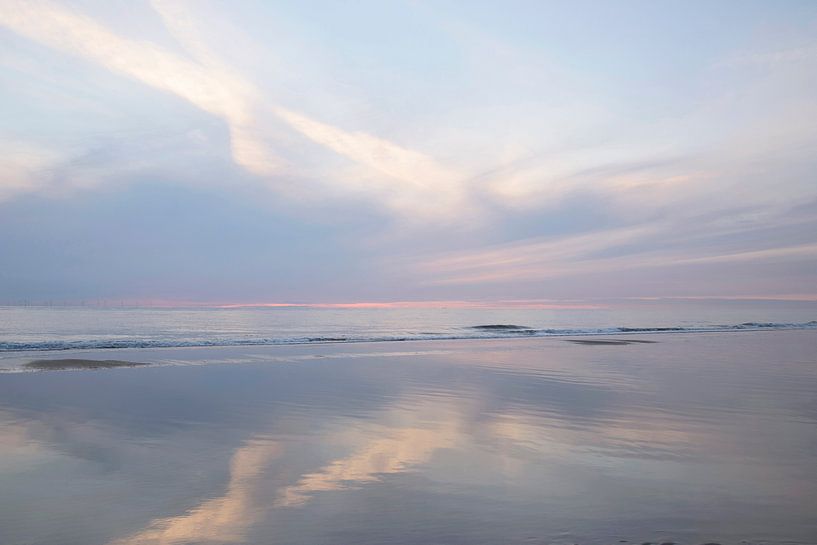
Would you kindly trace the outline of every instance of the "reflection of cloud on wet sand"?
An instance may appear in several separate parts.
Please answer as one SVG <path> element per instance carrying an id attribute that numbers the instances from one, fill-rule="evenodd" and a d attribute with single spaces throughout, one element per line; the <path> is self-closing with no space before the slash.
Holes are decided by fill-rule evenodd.
<path id="1" fill-rule="evenodd" d="M 263 514 L 253 498 L 254 487 L 269 462 L 280 454 L 277 443 L 265 441 L 254 441 L 238 449 L 231 459 L 230 479 L 226 493 L 220 497 L 210 499 L 180 516 L 156 519 L 144 530 L 125 538 L 113 541 L 110 545 L 165 545 L 194 542 L 199 543 L 228 543 L 243 542 L 246 530 Z"/>
<path id="2" fill-rule="evenodd" d="M 430 460 L 436 450 L 455 447 L 462 439 L 455 411 L 450 407 L 437 404 L 426 404 L 415 408 L 386 411 L 383 420 L 400 423 L 394 426 L 377 423 L 368 424 L 352 432 L 345 431 L 342 438 L 362 446 L 346 457 L 331 461 L 316 472 L 302 475 L 297 483 L 281 490 L 276 501 L 267 502 L 259 500 L 259 489 L 269 475 L 268 464 L 280 455 L 281 447 L 277 442 L 252 441 L 237 450 L 231 459 L 230 480 L 226 493 L 222 496 L 206 500 L 198 506 L 179 516 L 160 518 L 153 521 L 143 530 L 124 538 L 112 541 L 109 545 L 168 545 L 184 543 L 242 543 L 252 525 L 263 519 L 271 508 L 304 506 L 316 492 L 350 489 L 356 484 L 377 482 L 382 474 L 397 473 Z M 430 415 L 439 415 L 434 423 L 429 423 Z"/>
<path id="3" fill-rule="evenodd" d="M 630 419 L 617 418 L 600 421 L 569 422 L 544 416 L 500 414 L 485 423 L 484 431 L 492 441 L 500 445 L 524 449 L 533 453 L 538 457 L 551 457 L 557 460 L 566 456 L 593 455 L 608 457 L 632 457 L 658 459 L 678 458 L 690 455 L 690 449 L 706 449 L 714 440 L 703 431 L 688 427 L 679 427 L 677 422 L 645 415 Z"/>
<path id="4" fill-rule="evenodd" d="M 24 425 L 14 420 L 13 416 L 0 410 L 0 470 L 12 469 L 18 471 L 24 466 L 36 463 L 43 457 L 49 455 L 41 447 L 40 443 L 35 438 L 29 425 Z"/>
<path id="5" fill-rule="evenodd" d="M 461 407 L 437 401 L 403 399 L 395 402 L 392 408 L 378 415 L 377 421 L 356 425 L 345 421 L 325 438 L 329 443 L 352 445 L 350 454 L 329 461 L 319 468 L 289 480 L 284 474 L 275 477 L 295 483 L 278 489 L 273 501 L 266 500 L 262 491 L 275 469 L 268 464 L 281 453 L 282 446 L 277 443 L 256 441 L 239 448 L 232 457 L 230 482 L 224 496 L 206 500 L 198 506 L 179 516 L 156 519 L 143 530 L 109 545 L 169 545 L 181 543 L 243 543 L 254 524 L 262 522 L 275 509 L 304 507 L 319 493 L 355 490 L 365 485 L 380 482 L 384 475 L 401 473 L 426 464 L 442 449 L 461 448 L 469 439 Z M 631 426 L 620 423 L 605 431 L 602 426 L 590 426 L 586 429 L 567 429 L 557 421 L 527 416 L 500 414 L 482 425 L 481 439 L 496 445 L 522 447 L 542 459 L 592 452 L 600 448 L 626 455 L 625 450 L 636 448 L 643 456 L 646 451 L 667 448 L 689 440 L 683 433 L 673 430 L 656 435 L 657 429 L 644 430 L 645 438 Z M 517 469 L 520 475 L 527 473 L 527 467 L 518 453 L 505 452 L 500 457 L 503 462 L 512 464 L 503 470 L 514 474 L 512 460 L 523 462 Z M 306 445 L 292 445 L 294 454 Z"/>
<path id="6" fill-rule="evenodd" d="M 389 429 L 373 430 L 379 437 L 368 443 L 349 456 L 331 462 L 316 472 L 305 475 L 294 485 L 287 487 L 280 493 L 275 506 L 290 507 L 303 505 L 309 501 L 312 493 L 348 489 L 357 483 L 378 482 L 381 475 L 402 472 L 413 466 L 428 462 L 434 453 L 439 449 L 455 447 L 461 439 L 456 419 L 441 415 L 452 415 L 451 411 L 442 410 L 438 413 L 444 418 L 432 427 L 418 427 L 412 422 L 409 426 Z M 407 415 L 416 422 L 417 414 Z"/>

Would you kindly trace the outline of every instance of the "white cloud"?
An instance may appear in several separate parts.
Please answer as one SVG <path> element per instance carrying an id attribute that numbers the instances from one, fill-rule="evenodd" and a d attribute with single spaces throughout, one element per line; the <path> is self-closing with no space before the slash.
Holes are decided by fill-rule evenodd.
<path id="1" fill-rule="evenodd" d="M 63 6 L 44 1 L 24 2 L 5 0 L 0 23 L 20 34 L 62 52 L 76 55 L 153 87 L 179 96 L 199 108 L 225 120 L 229 128 L 231 150 L 234 161 L 252 173 L 267 178 L 298 170 L 276 153 L 276 142 L 265 137 L 264 122 L 276 117 L 313 142 L 379 175 L 376 186 L 368 195 L 409 216 L 438 217 L 453 214 L 462 205 L 463 193 L 460 186 L 465 176 L 441 165 L 431 158 L 382 138 L 357 131 L 349 131 L 315 120 L 269 101 L 249 79 L 233 73 L 217 55 L 210 50 L 191 17 L 178 3 L 156 0 L 153 4 L 173 36 L 195 60 L 184 59 L 152 43 L 128 39 L 114 33 L 92 19 L 74 12 Z M 320 180 L 331 185 L 344 184 L 343 176 Z"/>

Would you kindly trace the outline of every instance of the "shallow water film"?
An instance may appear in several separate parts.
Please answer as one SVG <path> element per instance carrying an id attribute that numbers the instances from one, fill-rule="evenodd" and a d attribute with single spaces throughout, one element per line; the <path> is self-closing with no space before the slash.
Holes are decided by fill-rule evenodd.
<path id="1" fill-rule="evenodd" d="M 175 349 L 173 362 L 212 364 L 37 371 L 0 375 L 0 543 L 5 545 L 336 544 L 468 544 L 751 543 L 816 543 L 817 533 L 817 336 L 814 330 L 606 337 L 631 342 L 575 343 L 543 338 L 305 346 Z M 85 352 L 70 358 L 117 360 L 117 354 Z"/>

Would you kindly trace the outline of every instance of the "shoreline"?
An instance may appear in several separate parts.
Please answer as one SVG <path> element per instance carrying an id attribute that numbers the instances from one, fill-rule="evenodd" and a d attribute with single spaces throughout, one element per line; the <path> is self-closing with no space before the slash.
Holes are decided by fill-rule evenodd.
<path id="1" fill-rule="evenodd" d="M 737 333 L 752 334 L 788 334 L 796 336 L 814 334 L 817 330 L 810 328 L 790 329 L 723 330 L 715 331 L 666 331 L 637 334 L 632 333 L 568 335 L 542 335 L 387 340 L 367 341 L 335 341 L 277 344 L 210 345 L 154 347 L 92 348 L 15 351 L 0 352 L 0 375 L 49 371 L 84 371 L 181 366 L 224 365 L 248 363 L 288 363 L 325 358 L 406 356 L 464 351 L 487 346 L 528 347 L 532 345 L 563 346 L 582 348 L 614 347 L 622 349 L 658 344 L 677 338 L 685 339 L 721 337 L 738 338 Z M 46 362 L 77 361 L 77 365 L 50 364 Z M 663 340 L 634 338 L 644 336 L 653 337 L 659 335 Z M 111 366 L 104 362 L 117 362 Z"/>
<path id="2" fill-rule="evenodd" d="M 30 342 L 0 341 L 0 355 L 10 353 L 37 352 L 60 352 L 78 350 L 155 349 L 223 347 L 284 346 L 311 345 L 377 343 L 424 341 L 484 340 L 505 339 L 548 338 L 603 336 L 713 333 L 817 330 L 817 320 L 797 323 L 747 322 L 739 324 L 708 326 L 607 327 L 595 328 L 551 328 L 537 329 L 532 327 L 507 324 L 469 326 L 460 329 L 488 333 L 475 334 L 422 333 L 390 336 L 333 336 L 262 338 L 243 340 L 157 341 L 147 339 L 132 341 L 121 340 L 107 341 L 96 340 L 78 341 L 38 341 Z"/>

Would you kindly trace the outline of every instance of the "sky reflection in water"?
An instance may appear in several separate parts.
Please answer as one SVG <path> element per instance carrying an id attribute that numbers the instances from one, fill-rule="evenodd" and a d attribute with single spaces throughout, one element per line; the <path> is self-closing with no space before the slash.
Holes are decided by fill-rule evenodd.
<path id="1" fill-rule="evenodd" d="M 235 358 L 273 356 L 275 361 L 244 364 L 0 375 L 0 543 L 161 545 L 192 543 L 598 543 L 672 540 L 680 543 L 813 542 L 817 536 L 816 510 L 817 424 L 817 335 L 807 330 L 739 334 L 662 335 L 656 344 L 581 346 L 554 339 L 413 343 L 390 345 L 230 349 Z M 175 351 L 175 358 L 198 358 L 203 351 Z"/>

